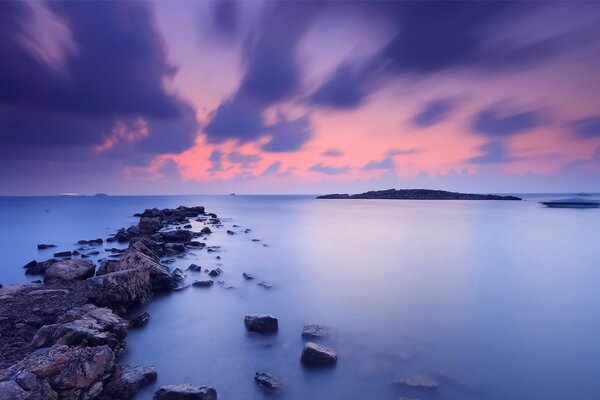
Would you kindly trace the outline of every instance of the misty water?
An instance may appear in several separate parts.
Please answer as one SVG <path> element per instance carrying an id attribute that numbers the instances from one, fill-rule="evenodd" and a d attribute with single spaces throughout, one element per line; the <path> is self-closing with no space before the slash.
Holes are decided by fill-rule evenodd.
<path id="1" fill-rule="evenodd" d="M 466 201 L 315 200 L 312 196 L 184 196 L 175 197 L 66 197 L 0 198 L 0 284 L 27 281 L 21 267 L 31 259 L 46 260 L 54 251 L 74 249 L 76 240 L 108 236 L 117 229 L 138 222 L 132 215 L 146 208 L 203 205 L 220 216 L 225 224 L 206 240 L 208 245 L 222 245 L 220 253 L 197 250 L 169 266 L 185 268 L 191 263 L 222 268 L 224 284 L 205 289 L 193 287 L 159 297 L 135 311 L 148 311 L 151 317 L 147 327 L 129 332 L 126 352 L 120 363 L 156 366 L 159 380 L 136 397 L 148 400 L 159 385 L 185 383 L 214 385 L 221 399 L 263 399 L 269 397 L 252 381 L 256 371 L 270 372 L 281 379 L 285 386 L 280 399 L 395 399 L 402 397 L 425 399 L 537 399 L 594 398 L 600 391 L 598 333 L 600 329 L 600 210 L 547 209 L 537 202 L 543 197 L 529 197 L 524 202 Z M 306 321 L 329 326 L 336 334 L 318 342 L 336 349 L 339 359 L 335 368 L 305 369 L 299 360 L 304 341 L 300 334 Z M 244 314 L 271 313 L 279 318 L 280 331 L 273 336 L 248 335 L 243 324 Z M 431 377 L 440 383 L 438 392 L 408 391 L 392 381 L 413 376 Z M 37 252 L 36 243 L 55 243 L 59 248 Z M 206 279 L 206 272 L 188 272 L 187 280 Z M 243 271 L 257 276 L 253 281 L 243 280 Z M 258 285 L 262 280 L 274 285 L 270 290 Z M 235 230 L 237 235 L 227 235 L 225 229 Z M 194 222 L 194 230 L 201 229 L 201 223 Z"/>

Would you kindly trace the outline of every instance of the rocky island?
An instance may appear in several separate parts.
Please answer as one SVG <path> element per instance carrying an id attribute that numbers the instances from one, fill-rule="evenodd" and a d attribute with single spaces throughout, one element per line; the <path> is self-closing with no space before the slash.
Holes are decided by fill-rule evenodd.
<path id="1" fill-rule="evenodd" d="M 420 189 L 387 189 L 389 190 L 370 191 L 358 194 L 348 195 L 350 194 L 331 194 L 319 196 L 316 199 L 379 199 L 402 200 L 523 200 L 515 196 L 486 194 L 476 194 L 453 192 L 440 190 Z"/>

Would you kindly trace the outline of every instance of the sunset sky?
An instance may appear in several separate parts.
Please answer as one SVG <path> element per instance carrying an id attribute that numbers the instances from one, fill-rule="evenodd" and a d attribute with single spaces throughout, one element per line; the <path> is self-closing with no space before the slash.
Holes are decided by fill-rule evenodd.
<path id="1" fill-rule="evenodd" d="M 315 193 L 350 192 L 389 188 L 433 188 L 477 192 L 600 191 L 600 2 L 321 2 L 229 1 L 207 2 L 105 2 L 0 2 L 0 195 L 58 194 L 63 192 L 124 194 Z"/>

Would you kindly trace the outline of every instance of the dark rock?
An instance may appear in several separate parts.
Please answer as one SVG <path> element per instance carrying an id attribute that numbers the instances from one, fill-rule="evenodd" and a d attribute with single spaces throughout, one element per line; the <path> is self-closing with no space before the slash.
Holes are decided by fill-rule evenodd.
<path id="1" fill-rule="evenodd" d="M 157 216 L 158 217 L 142 217 L 138 223 L 138 227 L 143 234 L 147 235 L 151 235 L 159 231 L 163 226 L 162 221 L 161 223 L 161 218 Z"/>
<path id="2" fill-rule="evenodd" d="M 191 224 L 187 224 L 182 227 L 185 229 L 191 229 L 192 227 L 192 225 Z"/>
<path id="3" fill-rule="evenodd" d="M 53 263 L 46 269 L 44 279 L 45 282 L 83 280 L 93 276 L 95 271 L 95 266 L 93 262 L 89 260 L 61 260 Z"/>
<path id="4" fill-rule="evenodd" d="M 96 238 L 98 239 L 84 240 L 79 240 L 77 243 L 77 244 L 82 245 L 100 245 L 103 243 L 103 239 L 101 238 Z"/>
<path id="5" fill-rule="evenodd" d="M 258 285 L 263 287 L 267 289 L 271 289 L 273 286 L 273 285 L 267 282 L 262 281 L 258 283 Z"/>
<path id="6" fill-rule="evenodd" d="M 331 331 L 327 328 L 316 324 L 305 324 L 303 328 L 302 335 L 303 338 L 312 339 L 329 337 L 331 335 Z"/>
<path id="7" fill-rule="evenodd" d="M 317 344 L 312 342 L 305 343 L 302 353 L 301 358 L 302 363 L 309 365 L 317 366 L 324 365 L 334 365 L 337 361 L 337 356 L 334 350 Z"/>
<path id="8" fill-rule="evenodd" d="M 73 254 L 72 253 L 71 251 L 61 251 L 63 252 L 58 252 L 53 255 L 55 257 L 69 257 Z"/>
<path id="9" fill-rule="evenodd" d="M 202 242 L 196 241 L 189 241 L 191 242 L 186 242 L 185 245 L 189 247 L 201 248 L 206 246 L 206 244 Z"/>
<path id="10" fill-rule="evenodd" d="M 85 255 L 89 256 L 98 255 L 101 253 L 98 251 L 92 251 L 85 254 Z"/>
<path id="11" fill-rule="evenodd" d="M 153 259 L 158 262 L 166 253 L 164 249 L 154 240 L 146 236 L 132 238 L 130 245 L 130 247 L 135 249 L 147 255 Z"/>
<path id="12" fill-rule="evenodd" d="M 252 280 L 256 278 L 253 275 L 246 273 L 241 274 L 243 275 L 244 279 L 248 280 Z"/>
<path id="13" fill-rule="evenodd" d="M 403 378 L 395 380 L 394 384 L 405 387 L 413 389 L 432 391 L 436 391 L 439 387 L 439 383 L 433 379 L 428 377 L 420 376 L 412 376 L 414 377 Z"/>
<path id="14" fill-rule="evenodd" d="M 261 372 L 262 373 L 257 372 L 254 378 L 255 382 L 262 388 L 268 391 L 280 391 L 282 388 L 282 384 L 278 379 L 267 373 Z"/>
<path id="15" fill-rule="evenodd" d="M 318 196 L 317 199 L 385 199 L 408 200 L 522 200 L 521 198 L 513 196 L 505 196 L 485 194 L 473 194 L 453 192 L 439 190 L 419 189 L 389 189 L 387 190 L 371 191 L 359 194 L 350 195 L 346 194 L 333 194 Z"/>
<path id="16" fill-rule="evenodd" d="M 186 269 L 188 270 L 196 272 L 200 272 L 202 271 L 202 267 L 198 265 L 194 264 L 190 264 L 190 266 Z"/>
<path id="17" fill-rule="evenodd" d="M 38 250 L 42 250 L 50 248 L 53 248 L 57 246 L 53 244 L 38 244 L 37 247 Z"/>
<path id="18" fill-rule="evenodd" d="M 254 239 L 250 239 L 254 242 L 260 242 L 260 239 L 252 238 Z"/>
<path id="19" fill-rule="evenodd" d="M 218 276 L 222 274 L 222 270 L 219 268 L 215 268 L 217 269 L 212 269 L 209 273 L 210 276 L 214 277 Z"/>
<path id="20" fill-rule="evenodd" d="M 211 234 L 212 232 L 212 230 L 208 227 L 204 227 L 200 232 L 200 233 L 205 234 Z"/>
<path id="21" fill-rule="evenodd" d="M 184 271 L 178 268 L 176 268 L 171 274 L 174 280 L 178 281 L 182 281 L 185 279 L 186 275 Z"/>
<path id="22" fill-rule="evenodd" d="M 171 255 L 185 253 L 186 249 L 184 245 L 180 243 L 165 243 L 164 248 L 167 254 Z"/>
<path id="23" fill-rule="evenodd" d="M 178 385 L 168 385 L 160 387 L 154 394 L 154 399 L 159 400 L 217 400 L 217 393 L 215 389 L 209 386 L 199 386 L 188 384 L 180 384 Z"/>
<path id="24" fill-rule="evenodd" d="M 137 366 L 133 367 L 127 366 L 117 366 L 108 380 L 104 385 L 104 389 L 98 400 L 128 399 L 132 397 L 143 387 L 157 380 L 157 372 L 154 367 L 142 366 Z"/>
<path id="25" fill-rule="evenodd" d="M 163 242 L 172 243 L 183 243 L 191 241 L 193 237 L 192 232 L 188 230 L 175 230 L 177 231 L 160 232 L 160 237 Z"/>
<path id="26" fill-rule="evenodd" d="M 106 240 L 106 242 L 113 242 L 117 241 L 116 237 L 108 237 Z"/>
<path id="27" fill-rule="evenodd" d="M 81 253 L 77 250 L 73 250 L 72 253 L 72 255 L 78 255 Z"/>
<path id="28" fill-rule="evenodd" d="M 26 269 L 25 274 L 30 275 L 43 275 L 49 264 L 48 262 L 38 262 L 34 260 L 24 265 L 26 266 L 22 267 Z M 56 261 L 53 258 L 52 261 Z"/>
<path id="29" fill-rule="evenodd" d="M 114 272 L 91 278 L 85 281 L 86 285 L 87 295 L 91 302 L 99 306 L 106 306 L 121 311 L 125 310 L 133 305 L 142 304 L 149 300 L 152 295 L 152 284 L 150 280 L 150 270 L 141 268 L 134 268 Z"/>
<path id="30" fill-rule="evenodd" d="M 177 287 L 178 285 L 177 281 L 158 263 L 146 255 L 134 249 L 128 249 L 121 257 L 116 267 L 120 270 L 131 269 L 142 269 L 148 271 L 153 290 L 158 291 L 167 290 L 171 290 Z"/>
<path id="31" fill-rule="evenodd" d="M 278 319 L 271 315 L 262 315 L 246 315 L 244 319 L 244 323 L 247 330 L 251 332 L 264 333 L 270 333 L 278 331 Z"/>
<path id="32" fill-rule="evenodd" d="M 197 281 L 194 281 L 192 285 L 196 287 L 211 287 L 214 283 L 214 281 L 212 280 L 201 280 Z"/>
<path id="33" fill-rule="evenodd" d="M 146 312 L 141 312 L 143 313 L 140 313 L 135 317 L 129 321 L 129 326 L 135 328 L 137 328 L 145 325 L 149 322 L 150 314 Z"/>
<path id="34" fill-rule="evenodd" d="M 230 230 L 228 230 L 226 231 L 228 235 L 235 235 L 235 232 Z"/>

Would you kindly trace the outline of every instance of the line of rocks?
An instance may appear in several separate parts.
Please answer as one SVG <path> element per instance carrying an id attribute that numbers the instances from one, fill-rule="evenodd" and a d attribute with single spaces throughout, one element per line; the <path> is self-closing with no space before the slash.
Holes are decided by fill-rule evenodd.
<path id="1" fill-rule="evenodd" d="M 191 228 L 189 218 L 195 218 L 215 227 L 222 224 L 215 214 L 206 214 L 203 207 L 180 207 L 173 209 L 151 209 L 139 214 L 139 223 L 126 229 L 121 229 L 105 241 L 129 242 L 129 248 L 114 252 L 117 258 L 101 260 L 99 268 L 80 251 L 58 252 L 53 259 L 40 262 L 33 261 L 25 266 L 26 273 L 43 275 L 43 282 L 0 287 L 0 399 L 65 399 L 69 400 L 90 399 L 126 399 L 131 397 L 142 387 L 156 380 L 157 373 L 154 367 L 117 365 L 118 359 L 124 352 L 128 327 L 146 324 L 150 316 L 144 312 L 130 322 L 122 317 L 132 307 L 149 301 L 156 292 L 178 290 L 183 274 L 181 270 L 171 272 L 159 263 L 163 257 L 205 247 L 204 243 L 192 239 L 213 232 L 207 227 L 201 232 L 193 232 L 188 229 L 176 229 L 182 224 Z M 176 385 L 162 387 L 154 394 L 157 399 L 193 399 L 208 400 L 217 399 L 216 391 L 209 386 Z M 78 245 L 100 246 L 104 239 L 79 240 Z M 38 249 L 55 247 L 50 244 L 40 244 Z M 60 259 L 74 256 L 81 254 L 82 258 Z"/>

